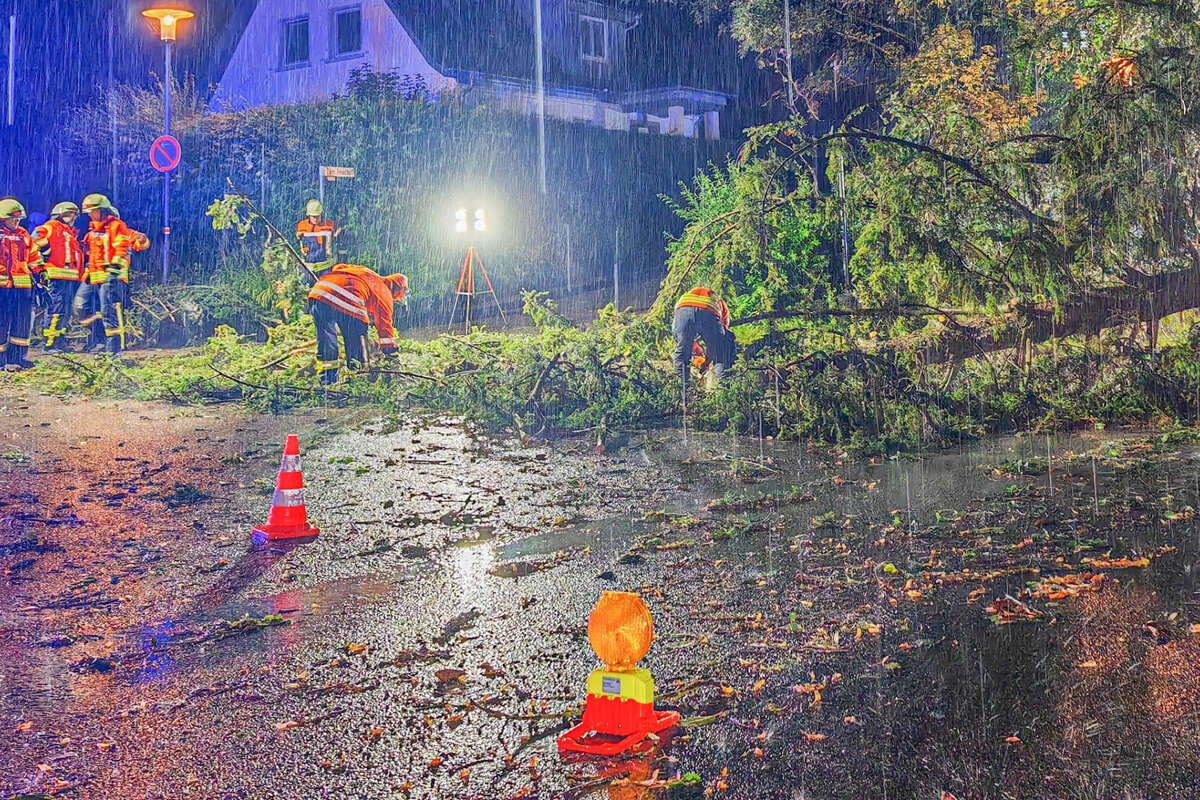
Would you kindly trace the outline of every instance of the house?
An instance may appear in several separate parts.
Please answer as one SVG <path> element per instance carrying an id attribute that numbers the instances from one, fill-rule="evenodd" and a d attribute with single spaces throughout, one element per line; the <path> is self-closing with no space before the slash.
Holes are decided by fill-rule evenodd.
<path id="1" fill-rule="evenodd" d="M 459 91 L 469 104 L 480 104 L 524 114 L 537 113 L 538 101 L 534 80 L 537 43 L 533 0 L 259 0 L 221 77 L 210 104 L 211 111 L 321 101 L 343 92 L 353 71 L 365 65 L 376 72 L 395 73 L 420 82 L 434 96 Z M 718 89 L 656 84 L 654 76 L 636 75 L 629 69 L 631 32 L 641 23 L 641 17 L 614 0 L 541 0 L 546 117 L 584 123 L 615 130 L 714 139 L 720 138 L 720 114 L 733 96 Z"/>

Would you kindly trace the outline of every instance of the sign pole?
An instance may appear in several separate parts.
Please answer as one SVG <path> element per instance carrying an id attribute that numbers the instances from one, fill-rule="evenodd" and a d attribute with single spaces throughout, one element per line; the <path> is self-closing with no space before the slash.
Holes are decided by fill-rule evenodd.
<path id="1" fill-rule="evenodd" d="M 162 256 L 162 284 L 167 284 L 169 277 L 169 237 L 170 233 L 169 212 L 170 172 L 166 170 L 163 174 L 163 225 Z M 170 42 L 165 40 L 164 45 L 165 60 L 164 81 L 164 136 L 170 136 L 171 75 Z"/>

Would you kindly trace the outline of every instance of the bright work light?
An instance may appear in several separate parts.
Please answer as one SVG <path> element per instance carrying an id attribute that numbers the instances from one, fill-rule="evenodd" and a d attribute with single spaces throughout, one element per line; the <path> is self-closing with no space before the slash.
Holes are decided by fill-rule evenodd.
<path id="1" fill-rule="evenodd" d="M 474 209 L 472 220 L 468 220 L 468 210 L 465 208 L 458 208 L 455 213 L 455 231 L 458 233 L 467 233 L 472 227 L 475 232 L 485 232 L 487 228 L 485 220 L 485 211 L 481 208 Z"/>

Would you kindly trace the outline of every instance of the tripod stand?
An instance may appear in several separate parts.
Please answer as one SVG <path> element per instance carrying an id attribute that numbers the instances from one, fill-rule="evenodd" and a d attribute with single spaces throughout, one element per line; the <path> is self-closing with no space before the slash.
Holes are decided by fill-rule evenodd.
<path id="1" fill-rule="evenodd" d="M 491 294 L 496 303 L 502 321 L 506 323 L 506 319 L 483 263 L 474 246 L 470 246 L 463 264 L 451 316 L 447 327 L 448 331 L 453 326 L 460 298 L 465 297 L 465 311 L 464 324 L 466 333 L 470 333 L 471 311 L 472 298 L 478 294 Z M 481 273 L 487 290 L 475 291 L 474 276 L 476 264 Z"/>

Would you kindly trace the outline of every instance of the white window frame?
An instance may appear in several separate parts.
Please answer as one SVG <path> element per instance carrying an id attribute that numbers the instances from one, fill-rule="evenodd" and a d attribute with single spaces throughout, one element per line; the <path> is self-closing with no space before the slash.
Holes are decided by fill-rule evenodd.
<path id="1" fill-rule="evenodd" d="M 581 60 L 590 62 L 601 63 L 607 62 L 608 48 L 608 20 L 601 18 L 580 14 L 579 19 L 579 48 Z M 584 33 L 587 29 L 591 35 L 591 43 L 594 49 L 597 42 L 594 34 L 597 26 L 603 31 L 599 41 L 602 53 L 598 55 L 585 53 L 584 42 L 585 44 Z"/>
<path id="2" fill-rule="evenodd" d="M 332 9 L 330 17 L 330 60 L 334 60 L 357 57 L 365 51 L 365 38 L 363 34 L 363 17 L 361 5 L 348 5 Z M 350 12 L 358 12 L 359 20 L 359 47 L 355 50 L 342 52 L 338 50 L 339 43 L 338 38 L 338 24 L 340 16 Z"/>
<path id="3" fill-rule="evenodd" d="M 290 69 L 307 67 L 311 64 L 312 56 L 312 36 L 311 19 L 307 14 L 281 20 L 281 69 Z M 288 62 L 288 55 L 289 33 L 292 25 L 304 22 L 307 36 L 307 57 L 303 60 Z"/>

